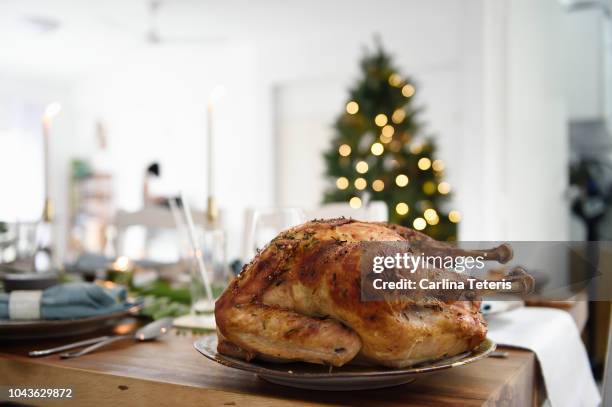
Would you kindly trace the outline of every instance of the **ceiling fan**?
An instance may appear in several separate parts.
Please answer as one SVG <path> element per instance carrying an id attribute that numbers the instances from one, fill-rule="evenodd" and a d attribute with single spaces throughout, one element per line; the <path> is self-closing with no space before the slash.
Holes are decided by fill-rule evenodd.
<path id="1" fill-rule="evenodd" d="M 169 36 L 162 34 L 159 25 L 159 15 L 163 4 L 163 0 L 149 0 L 147 8 L 148 10 L 148 17 L 146 23 L 147 27 L 144 33 L 138 33 L 146 43 L 153 45 L 174 44 L 203 44 L 208 45 L 226 42 L 228 38 L 220 37 L 209 37 L 189 36 L 185 37 Z M 115 28 L 119 28 L 125 31 L 133 31 L 127 28 L 127 25 L 113 20 L 105 19 L 104 23 Z"/>

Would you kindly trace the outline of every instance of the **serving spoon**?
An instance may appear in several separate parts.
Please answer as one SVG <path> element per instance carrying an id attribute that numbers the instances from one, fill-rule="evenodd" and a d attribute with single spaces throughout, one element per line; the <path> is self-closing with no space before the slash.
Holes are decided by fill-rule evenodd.
<path id="1" fill-rule="evenodd" d="M 115 342 L 127 339 L 133 339 L 138 342 L 150 341 L 159 338 L 168 332 L 172 326 L 173 318 L 168 317 L 154 321 L 138 329 L 134 334 L 130 334 L 111 336 L 78 351 L 71 352 L 67 352 L 60 354 L 61 359 L 79 357 L 90 353 L 98 349 Z"/>

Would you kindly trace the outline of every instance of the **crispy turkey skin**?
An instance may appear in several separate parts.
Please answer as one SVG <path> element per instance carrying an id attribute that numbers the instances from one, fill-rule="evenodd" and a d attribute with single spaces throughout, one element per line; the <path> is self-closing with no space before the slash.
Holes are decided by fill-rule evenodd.
<path id="1" fill-rule="evenodd" d="M 219 338 L 218 352 L 249 360 L 256 357 L 278 361 L 300 361 L 341 366 L 358 356 L 371 363 L 398 368 L 458 354 L 473 348 L 484 340 L 487 332 L 486 324 L 479 311 L 480 301 L 462 301 L 420 300 L 407 298 L 368 302 L 361 302 L 361 264 L 363 251 L 359 247 L 362 241 L 399 241 L 416 242 L 436 253 L 451 253 L 456 249 L 408 228 L 384 223 L 373 223 L 341 218 L 337 219 L 311 221 L 283 232 L 273 240 L 247 264 L 240 275 L 234 279 L 216 303 L 215 312 Z M 503 254 L 496 260 L 505 261 Z"/>

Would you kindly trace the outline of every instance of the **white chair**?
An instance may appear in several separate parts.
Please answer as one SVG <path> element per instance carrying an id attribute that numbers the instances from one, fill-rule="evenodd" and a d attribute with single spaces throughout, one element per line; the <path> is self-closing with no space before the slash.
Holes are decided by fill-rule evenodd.
<path id="1" fill-rule="evenodd" d="M 117 254 L 123 254 L 126 247 L 125 235 L 129 228 L 138 226 L 144 229 L 143 247 L 141 255 L 136 257 L 148 258 L 151 256 L 150 249 L 152 241 L 165 231 L 169 232 L 176 233 L 177 227 L 175 218 L 170 209 L 162 206 L 147 206 L 142 209 L 134 212 L 130 212 L 122 210 L 117 211 L 114 220 L 114 225 L 116 229 L 115 249 Z M 160 256 L 167 260 L 177 258 L 181 249 L 178 235 L 172 239 L 176 244 L 172 247 L 168 247 L 168 253 L 157 252 L 155 258 Z M 204 224 L 205 220 L 205 213 L 202 211 L 191 211 L 195 224 Z"/>

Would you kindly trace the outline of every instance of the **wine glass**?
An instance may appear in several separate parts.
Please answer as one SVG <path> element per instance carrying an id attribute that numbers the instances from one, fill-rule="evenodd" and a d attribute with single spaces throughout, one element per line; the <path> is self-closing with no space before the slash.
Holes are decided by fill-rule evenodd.
<path id="1" fill-rule="evenodd" d="M 300 208 L 264 208 L 262 209 L 251 209 L 247 211 L 247 226 L 245 238 L 243 258 L 244 262 L 248 262 L 260 250 L 281 232 L 306 221 L 306 215 Z"/>

